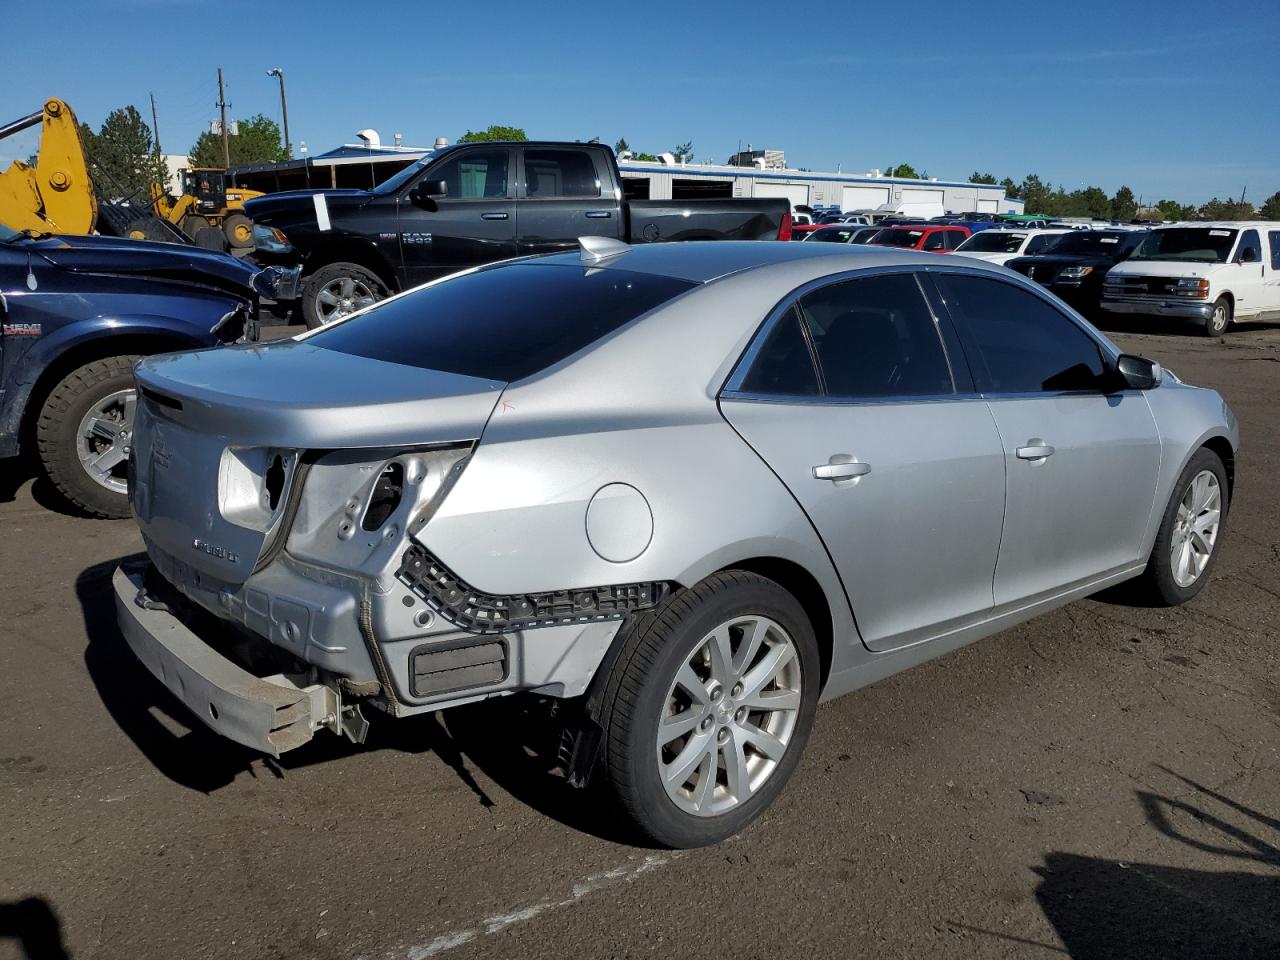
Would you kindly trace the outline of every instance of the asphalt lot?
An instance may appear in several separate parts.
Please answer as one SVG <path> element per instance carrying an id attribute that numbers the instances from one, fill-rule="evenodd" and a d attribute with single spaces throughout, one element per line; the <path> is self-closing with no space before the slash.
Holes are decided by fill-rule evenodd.
<path id="1" fill-rule="evenodd" d="M 274 763 L 206 734 L 134 660 L 117 634 L 109 593 L 110 571 L 142 546 L 131 522 L 82 520 L 57 512 L 46 486 L 15 461 L 0 461 L 0 957 L 185 958 L 668 957 L 1274 957 L 1280 954 L 1280 471 L 1280 327 L 1238 329 L 1223 344 L 1187 334 L 1113 334 L 1126 349 L 1159 359 L 1188 381 L 1221 389 L 1240 419 L 1243 441 L 1234 509 L 1214 581 L 1195 603 L 1175 610 L 1135 609 L 1109 600 L 1089 599 L 822 707 L 805 757 L 781 801 L 744 835 L 713 849 L 677 854 L 619 844 L 593 801 L 547 776 L 547 726 L 530 706 L 513 700 L 375 727 L 365 749 L 322 738 Z"/>

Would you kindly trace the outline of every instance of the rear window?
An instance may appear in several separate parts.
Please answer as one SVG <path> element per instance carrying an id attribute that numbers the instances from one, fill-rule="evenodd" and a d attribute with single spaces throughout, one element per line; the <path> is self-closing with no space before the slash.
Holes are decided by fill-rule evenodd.
<path id="1" fill-rule="evenodd" d="M 366 313 L 309 337 L 307 342 L 331 350 L 382 361 L 500 381 L 517 381 L 547 368 L 697 285 L 685 280 L 621 270 L 563 264 L 514 264 L 455 277 L 379 305 Z"/>
<path id="2" fill-rule="evenodd" d="M 919 243 L 924 232 L 923 230 L 894 229 L 883 229 L 875 236 L 872 242 L 877 245 L 910 248 L 914 247 Z"/>
<path id="3" fill-rule="evenodd" d="M 832 242 L 845 243 L 849 242 L 855 231 L 851 229 L 836 227 L 828 227 L 811 232 L 809 239 L 810 242 Z"/>
<path id="4" fill-rule="evenodd" d="M 958 249 L 962 252 L 1008 253 L 1016 253 L 1026 235 L 992 230 L 984 230 L 968 238 Z"/>

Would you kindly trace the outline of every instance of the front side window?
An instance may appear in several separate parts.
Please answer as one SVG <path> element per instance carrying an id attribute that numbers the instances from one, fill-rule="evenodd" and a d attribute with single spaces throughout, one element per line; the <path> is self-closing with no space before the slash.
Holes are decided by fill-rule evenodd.
<path id="1" fill-rule="evenodd" d="M 447 185 L 447 199 L 486 199 L 503 198 L 507 197 L 508 150 L 469 151 L 431 171 L 431 179 L 443 179 Z"/>
<path id="2" fill-rule="evenodd" d="M 974 276 L 945 274 L 936 278 L 947 306 L 962 331 L 971 362 L 980 378 L 984 392 L 1003 394 L 1076 391 L 1102 391 L 1107 379 L 1100 345 L 1075 322 L 1034 293 L 1003 281 Z"/>
<path id="3" fill-rule="evenodd" d="M 1243 233 L 1236 256 L 1237 261 L 1244 263 L 1262 263 L 1261 242 L 1257 230 L 1249 229 Z"/>
<path id="4" fill-rule="evenodd" d="M 601 191 L 594 164 L 589 153 L 579 150 L 549 149 L 541 150 L 528 149 L 524 152 L 526 196 L 533 199 L 572 197 L 599 197 Z"/>
<path id="5" fill-rule="evenodd" d="M 843 398 L 871 398 L 901 396 L 930 396 L 955 392 L 946 355 L 935 323 L 914 276 L 906 273 L 843 281 L 814 291 L 801 298 L 797 305 L 813 342 L 823 383 L 829 396 Z"/>
<path id="6" fill-rule="evenodd" d="M 1022 255 L 1035 255 L 1050 252 L 1063 237 L 1059 234 L 1038 234 L 1031 237 Z"/>

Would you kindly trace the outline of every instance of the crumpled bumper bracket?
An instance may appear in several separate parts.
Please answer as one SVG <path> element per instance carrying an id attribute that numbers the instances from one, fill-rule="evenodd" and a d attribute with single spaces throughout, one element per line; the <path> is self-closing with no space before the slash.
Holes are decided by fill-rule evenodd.
<path id="1" fill-rule="evenodd" d="M 311 740 L 316 730 L 326 726 L 335 732 L 342 731 L 344 714 L 338 690 L 321 684 L 300 686 L 283 674 L 260 678 L 240 667 L 200 639 L 167 609 L 155 604 L 144 605 L 144 567 L 121 567 L 116 570 L 113 580 L 118 623 L 126 641 L 140 661 L 206 726 L 228 739 L 276 757 Z"/>

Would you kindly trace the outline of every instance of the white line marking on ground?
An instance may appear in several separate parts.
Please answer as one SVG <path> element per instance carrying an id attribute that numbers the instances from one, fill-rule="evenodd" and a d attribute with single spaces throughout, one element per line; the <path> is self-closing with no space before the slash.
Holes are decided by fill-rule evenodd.
<path id="1" fill-rule="evenodd" d="M 568 897 L 561 899 L 546 899 L 506 912 L 484 918 L 476 926 L 443 934 L 424 944 L 401 948 L 388 954 L 389 958 L 403 958 L 407 960 L 427 960 L 481 937 L 492 935 L 514 925 L 529 921 L 544 913 L 572 905 L 588 895 L 611 886 L 631 882 L 644 874 L 667 864 L 680 855 L 676 853 L 648 855 L 638 863 L 623 865 L 598 874 L 591 875 L 573 884 Z"/>

